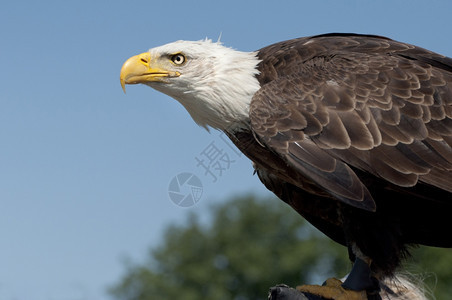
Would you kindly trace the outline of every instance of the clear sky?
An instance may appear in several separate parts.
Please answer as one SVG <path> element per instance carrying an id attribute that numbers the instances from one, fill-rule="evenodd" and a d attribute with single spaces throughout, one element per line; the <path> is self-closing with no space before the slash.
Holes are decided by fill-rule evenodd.
<path id="1" fill-rule="evenodd" d="M 251 164 L 246 158 L 237 156 L 217 132 L 209 133 L 195 125 L 181 104 L 145 86 L 129 86 L 126 96 L 122 91 L 119 82 L 119 72 L 123 62 L 129 57 L 156 46 L 179 39 L 198 40 L 207 37 L 217 40 L 220 35 L 224 44 L 247 52 L 285 39 L 329 32 L 350 32 L 378 34 L 418 45 L 452 57 L 452 1 L 389 0 L 385 1 L 356 0 L 352 1 L 178 1 L 42 1 L 3 1 L 0 10 L 0 300 L 69 300 L 108 299 L 105 288 L 118 280 L 124 271 L 123 260 L 144 261 L 149 247 L 157 245 L 166 224 L 183 221 L 190 211 L 207 211 L 208 206 L 234 195 L 252 192 L 264 195 L 269 194 L 252 174 Z M 197 174 L 203 186 L 203 194 L 198 203 L 190 208 L 182 208 L 169 201 L 168 188 L 172 178 L 182 172 Z M 214 145 L 229 156 L 230 162 L 214 183 L 213 177 L 197 165 L 197 160 Z"/>

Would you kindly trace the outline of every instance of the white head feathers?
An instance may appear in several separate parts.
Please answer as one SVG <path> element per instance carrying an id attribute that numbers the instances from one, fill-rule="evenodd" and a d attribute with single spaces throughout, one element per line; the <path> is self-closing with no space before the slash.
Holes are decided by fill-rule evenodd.
<path id="1" fill-rule="evenodd" d="M 234 129 L 244 126 L 248 119 L 249 105 L 252 97 L 260 86 L 255 76 L 258 72 L 256 67 L 259 62 L 256 52 L 242 52 L 223 46 L 220 42 L 214 43 L 209 39 L 198 41 L 178 41 L 148 50 L 152 58 L 159 59 L 176 54 L 181 54 L 185 56 L 185 62 L 178 66 L 171 66 L 173 70 L 177 70 L 181 75 L 170 80 L 166 83 L 154 82 L 147 84 L 152 87 L 176 99 L 186 108 L 196 123 L 206 128 L 209 126 L 213 128 L 224 130 Z"/>

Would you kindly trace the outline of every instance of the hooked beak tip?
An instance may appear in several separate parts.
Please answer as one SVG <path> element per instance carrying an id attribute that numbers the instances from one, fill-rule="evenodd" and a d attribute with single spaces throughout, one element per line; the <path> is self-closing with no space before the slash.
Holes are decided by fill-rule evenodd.
<path id="1" fill-rule="evenodd" d="M 125 95 L 126 93 L 125 81 L 121 76 L 120 80 L 121 86 L 124 93 Z"/>

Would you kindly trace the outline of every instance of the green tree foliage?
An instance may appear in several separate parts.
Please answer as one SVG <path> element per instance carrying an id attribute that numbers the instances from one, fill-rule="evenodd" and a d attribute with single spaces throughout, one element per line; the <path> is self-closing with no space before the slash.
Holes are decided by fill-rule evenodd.
<path id="1" fill-rule="evenodd" d="M 427 293 L 432 294 L 438 300 L 447 299 L 451 299 L 452 291 L 452 249 L 444 248 L 420 247 L 417 249 L 413 250 L 413 258 L 408 262 L 406 267 L 414 274 L 420 274 L 420 277 L 426 286 Z M 451 234 L 450 229 L 448 231 L 444 230 L 444 234 Z"/>
<path id="2" fill-rule="evenodd" d="M 164 241 L 159 247 L 151 249 L 149 261 L 142 265 L 129 265 L 126 273 L 120 282 L 110 289 L 110 293 L 115 299 L 128 300 L 169 299 L 200 300 L 233 299 L 237 300 L 254 299 L 265 299 L 269 288 L 279 283 L 285 283 L 291 286 L 296 286 L 303 283 L 320 283 L 325 279 L 332 276 L 343 276 L 351 270 L 346 249 L 330 240 L 308 224 L 287 205 L 276 199 L 257 199 L 249 197 L 239 198 L 212 207 L 211 222 L 200 222 L 199 214 L 191 213 L 185 225 L 171 225 L 166 231 Z M 416 251 L 416 259 L 427 264 L 419 268 L 425 272 L 436 272 L 439 278 L 452 282 L 452 254 L 441 249 L 433 255 L 429 252 L 439 250 L 431 248 L 421 248 Z M 452 295 L 451 286 L 438 281 L 437 290 L 438 300 L 442 292 Z"/>

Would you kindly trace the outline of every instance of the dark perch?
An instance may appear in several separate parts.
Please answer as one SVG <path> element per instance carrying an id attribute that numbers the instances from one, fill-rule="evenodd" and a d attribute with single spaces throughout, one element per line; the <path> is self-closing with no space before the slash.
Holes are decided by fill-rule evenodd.
<path id="1" fill-rule="evenodd" d="M 303 293 L 295 289 L 283 284 L 281 284 L 274 287 L 271 287 L 269 293 L 268 300 L 325 300 L 327 299 L 317 296 Z"/>

